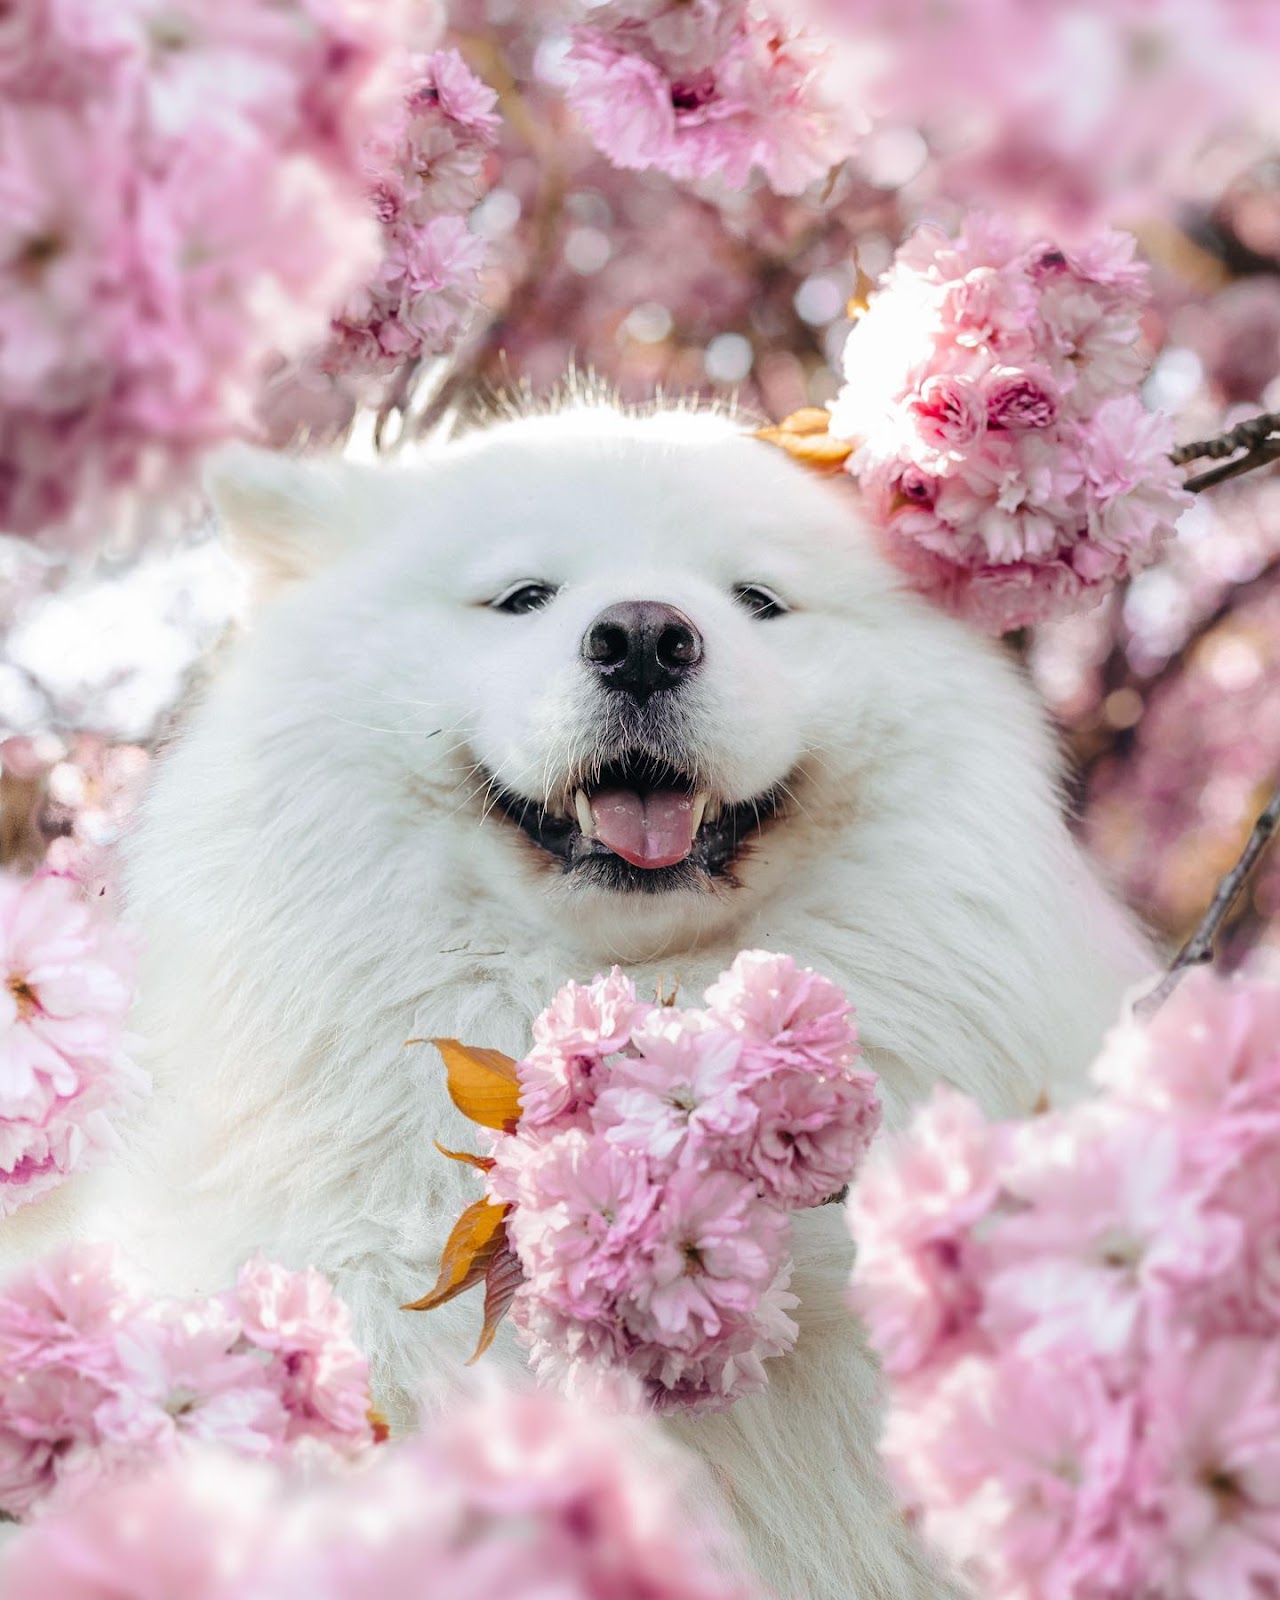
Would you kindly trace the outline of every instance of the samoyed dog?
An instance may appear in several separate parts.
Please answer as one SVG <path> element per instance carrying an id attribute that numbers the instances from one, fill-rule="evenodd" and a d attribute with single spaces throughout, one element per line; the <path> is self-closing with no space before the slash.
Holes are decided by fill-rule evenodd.
<path id="1" fill-rule="evenodd" d="M 158 1087 L 148 1126 L 137 1137 L 118 1224 L 175 1289 L 220 1288 L 251 1251 L 332 1273 L 371 1356 L 377 1402 L 402 1423 L 459 1384 L 481 1314 L 472 1296 L 425 1315 L 398 1309 L 430 1287 L 450 1224 L 476 1194 L 475 1175 L 438 1155 L 433 1141 L 466 1149 L 475 1131 L 451 1109 L 436 1052 L 406 1040 L 440 1035 L 523 1054 L 531 1020 L 561 983 L 622 963 L 640 986 L 696 997 L 744 946 L 778 949 L 836 979 L 850 994 L 891 1127 L 940 1081 L 958 1086 L 995 1113 L 1020 1113 L 1080 1072 L 1150 955 L 1099 885 L 1061 822 L 1053 743 L 1030 691 L 1001 650 L 907 592 L 864 534 L 851 485 L 819 480 L 724 417 L 670 410 L 641 417 L 589 404 L 493 426 L 417 461 L 370 468 L 241 452 L 223 462 L 212 487 L 228 539 L 253 576 L 255 614 L 157 775 L 129 854 L 126 897 L 147 949 L 138 1017 Z M 779 1595 L 815 1600 L 903 1600 L 947 1591 L 893 1507 L 876 1462 L 876 1375 L 843 1299 L 853 1253 L 840 1207 L 829 1204 L 796 1220 L 800 1339 L 763 1394 L 676 1429 L 701 1454 Z M 519 1349 L 507 1339 L 485 1361 L 523 1370 Z"/>

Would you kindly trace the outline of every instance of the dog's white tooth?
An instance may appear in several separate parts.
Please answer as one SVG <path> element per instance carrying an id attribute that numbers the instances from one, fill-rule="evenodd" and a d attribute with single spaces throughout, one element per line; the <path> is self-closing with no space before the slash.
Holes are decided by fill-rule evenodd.
<path id="1" fill-rule="evenodd" d="M 580 788 L 575 791 L 574 801 L 578 824 L 585 838 L 593 838 L 595 834 L 595 825 L 589 801 L 584 790 Z"/>
<path id="2" fill-rule="evenodd" d="M 706 799 L 705 818 L 706 823 L 713 823 L 718 820 L 722 809 L 719 801 L 708 796 Z"/>
<path id="3" fill-rule="evenodd" d="M 709 801 L 709 795 L 704 792 L 694 796 L 692 807 L 692 832 L 696 835 L 702 825 Z"/>

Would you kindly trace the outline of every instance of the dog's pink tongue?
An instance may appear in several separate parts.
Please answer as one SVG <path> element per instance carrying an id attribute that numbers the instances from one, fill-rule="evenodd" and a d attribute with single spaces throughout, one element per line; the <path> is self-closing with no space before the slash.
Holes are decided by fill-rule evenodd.
<path id="1" fill-rule="evenodd" d="M 659 790 L 643 796 L 633 791 L 620 789 L 601 791 L 589 797 L 597 838 L 616 854 L 635 866 L 652 869 L 668 866 L 684 860 L 691 852 L 693 841 L 693 797 L 685 793 Z"/>

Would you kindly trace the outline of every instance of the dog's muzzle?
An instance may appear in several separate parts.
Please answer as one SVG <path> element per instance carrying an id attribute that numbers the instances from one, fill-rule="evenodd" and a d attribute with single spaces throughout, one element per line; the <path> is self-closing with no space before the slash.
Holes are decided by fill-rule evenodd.
<path id="1" fill-rule="evenodd" d="M 728 803 L 703 786 L 695 773 L 684 771 L 640 749 L 614 757 L 567 787 L 563 799 L 544 804 L 495 786 L 492 797 L 498 809 L 567 873 L 580 874 L 601 888 L 652 893 L 679 888 L 706 889 L 714 879 L 731 880 L 734 865 L 780 808 L 783 784 L 743 802 Z"/>

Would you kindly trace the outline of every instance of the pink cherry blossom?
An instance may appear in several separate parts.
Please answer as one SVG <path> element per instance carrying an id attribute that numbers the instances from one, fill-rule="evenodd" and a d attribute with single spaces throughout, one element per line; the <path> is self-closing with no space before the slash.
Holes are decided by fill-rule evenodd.
<path id="1" fill-rule="evenodd" d="M 873 1156 L 855 1191 L 850 1212 L 859 1249 L 854 1296 L 891 1379 L 884 1449 L 903 1498 L 928 1536 L 980 1591 L 1016 1600 L 1118 1600 L 1140 1592 L 1164 1600 L 1265 1600 L 1280 1580 L 1280 1085 L 1275 1069 L 1277 989 L 1258 978 L 1191 974 L 1149 1020 L 1127 1019 L 1109 1038 L 1096 1068 L 1100 1097 L 1020 1123 L 987 1124 L 971 1104 L 951 1095 L 927 1109 L 900 1143 Z"/>
<path id="2" fill-rule="evenodd" d="M 633 981 L 615 965 L 607 976 L 598 976 L 589 984 L 581 985 L 571 981 L 563 986 L 534 1021 L 532 1029 L 535 1042 L 546 1047 L 597 1055 L 603 1057 L 620 1051 L 629 1043 L 632 1031 L 652 1010 L 651 1004 L 638 1001 Z"/>
<path id="3" fill-rule="evenodd" d="M 727 1141 L 723 1159 L 738 1170 L 756 1177 L 770 1197 L 791 1210 L 812 1207 L 837 1196 L 861 1163 L 881 1122 L 875 1074 L 849 1069 L 829 1076 L 789 1063 L 753 1077 L 743 1096 L 752 1109 L 749 1141 L 733 1153 L 733 1140 Z"/>
<path id="4" fill-rule="evenodd" d="M 128 1272 L 114 1248 L 79 1244 L 13 1274 L 0 1293 L 0 1356 L 7 1378 L 0 1390 L 0 1510 L 14 1516 L 44 1515 L 77 1502 L 103 1482 L 138 1475 L 158 1462 L 175 1460 L 206 1444 L 249 1456 L 282 1458 L 302 1447 L 311 1459 L 354 1457 L 372 1445 L 367 1365 L 351 1339 L 349 1314 L 317 1273 L 292 1273 L 257 1258 L 243 1269 L 236 1289 L 224 1295 L 181 1301 L 153 1298 Z"/>
<path id="5" fill-rule="evenodd" d="M 123 489 L 167 487 L 198 450 L 252 425 L 252 403 L 269 358 L 301 352 L 324 332 L 332 307 L 373 260 L 373 229 L 358 182 L 360 146 L 376 124 L 397 7 L 352 0 L 237 0 L 213 9 L 189 0 L 161 6 L 141 0 L 101 8 L 74 0 L 22 0 L 0 40 L 0 81 L 18 84 L 0 112 L 0 312 L 0 529 L 34 535 L 56 523 L 60 541 L 98 536 L 103 505 Z"/>
<path id="6" fill-rule="evenodd" d="M 227 1600 L 246 1594 L 240 1584 L 252 1559 L 261 1559 L 267 1533 L 266 1518 L 278 1485 L 265 1464 L 244 1462 L 212 1451 L 202 1451 L 185 1463 L 97 1489 L 69 1512 L 43 1519 L 12 1543 L 0 1568 L 6 1589 L 16 1597 L 59 1596 L 63 1600 L 107 1600 L 122 1593 L 144 1600 Z"/>
<path id="7" fill-rule="evenodd" d="M 638 1403 L 662 1411 L 720 1409 L 767 1384 L 766 1361 L 789 1350 L 796 1337 L 789 1284 L 790 1209 L 819 1204 L 840 1192 L 860 1163 L 880 1118 L 873 1074 L 857 1069 L 857 1033 L 848 1000 L 835 985 L 784 956 L 749 950 L 707 991 L 707 1008 L 647 1004 L 617 969 L 585 986 L 568 983 L 533 1024 L 534 1048 L 518 1065 L 524 1114 L 513 1132 L 496 1138 L 486 1184 L 489 1200 L 508 1207 L 504 1230 L 525 1278 L 512 1303 L 513 1322 L 540 1379 L 609 1406 Z"/>
<path id="8" fill-rule="evenodd" d="M 69 1363 L 87 1371 L 107 1372 L 114 1362 L 110 1341 L 116 1329 L 147 1303 L 144 1288 L 130 1277 L 112 1246 L 77 1242 L 52 1258 L 39 1259 L 6 1283 L 0 1299 L 0 1350 L 7 1361 L 28 1372 Z"/>
<path id="9" fill-rule="evenodd" d="M 857 1032 L 853 1011 L 845 994 L 828 979 L 811 970 L 798 967 L 792 958 L 765 951 L 743 951 L 703 996 L 712 1019 L 741 1033 L 751 1045 L 766 1045 L 777 1058 L 822 1071 L 849 1066 L 857 1055 Z"/>
<path id="10" fill-rule="evenodd" d="M 125 7 L 103 8 L 88 0 L 15 0 L 0 22 L 0 82 L 6 97 L 73 101 L 90 89 L 95 73 L 110 72 L 136 49 L 137 42 Z"/>
<path id="11" fill-rule="evenodd" d="M 354 1340 L 351 1312 L 322 1273 L 311 1269 L 295 1273 L 258 1255 L 241 1267 L 229 1305 L 238 1325 L 242 1344 L 271 1354 L 263 1375 L 278 1396 L 287 1417 L 286 1438 L 314 1437 L 345 1451 L 367 1435 L 370 1383 L 367 1361 Z"/>
<path id="12" fill-rule="evenodd" d="M 926 227 L 904 243 L 845 347 L 846 385 L 832 406 L 831 431 L 855 443 L 849 464 L 886 550 L 924 593 L 994 632 L 1095 602 L 1109 587 L 1153 561 L 1188 501 L 1168 456 L 1172 441 L 1169 423 L 1144 409 L 1136 391 L 1146 365 L 1137 343 L 1146 282 L 1127 235 L 1102 234 L 1069 253 L 1041 241 L 1027 243 L 997 218 L 972 217 L 955 242 Z"/>
<path id="13" fill-rule="evenodd" d="M 683 181 L 721 177 L 734 188 L 743 188 L 757 170 L 779 194 L 798 194 L 843 159 L 856 142 L 861 124 L 840 106 L 823 80 L 825 57 L 819 39 L 797 26 L 784 7 L 753 0 L 717 0 L 693 7 L 651 6 L 644 0 L 614 0 L 589 7 L 588 19 L 575 30 L 569 56 L 568 98 L 600 149 L 620 167 L 656 167 Z"/>
<path id="14" fill-rule="evenodd" d="M 329 372 L 384 376 L 403 362 L 443 351 L 464 326 L 479 300 L 479 272 L 488 253 L 483 239 L 470 232 L 464 216 L 483 196 L 485 162 L 497 139 L 496 95 L 470 72 L 455 49 L 414 59 L 400 120 L 388 122 L 365 147 L 366 187 L 382 228 L 382 259 L 375 273 L 360 286 L 335 318 L 332 339 L 318 361 Z"/>
<path id="15" fill-rule="evenodd" d="M 185 1438 L 224 1445 L 250 1455 L 268 1455 L 282 1440 L 285 1415 L 277 1397 L 266 1381 L 263 1366 L 250 1355 L 234 1353 L 240 1331 L 238 1322 L 215 1301 L 195 1306 L 176 1307 L 162 1315 L 135 1320 L 118 1331 L 113 1342 L 120 1373 L 112 1395 L 95 1411 L 95 1425 L 107 1445 L 121 1443 L 149 1456 L 168 1454 Z"/>
<path id="16" fill-rule="evenodd" d="M 572 1128 L 553 1137 L 521 1172 L 515 1207 L 508 1223 L 508 1237 L 519 1255 L 530 1284 L 529 1294 L 554 1302 L 568 1317 L 598 1317 L 628 1282 L 631 1253 L 644 1236 L 659 1194 L 634 1154 Z M 501 1141 L 490 1189 L 504 1194 L 503 1151 L 520 1140 Z"/>
<path id="17" fill-rule="evenodd" d="M 534 1127 L 570 1116 L 590 1104 L 599 1085 L 601 1063 L 606 1056 L 617 1053 L 629 1043 L 631 1031 L 651 1009 L 637 1001 L 633 983 L 615 966 L 607 977 L 598 977 L 588 986 L 569 981 L 533 1023 L 534 1047 L 519 1065 L 522 1115 L 525 1126 Z"/>
<path id="18" fill-rule="evenodd" d="M 47 1517 L 21 1535 L 5 1554 L 2 1582 L 10 1600 L 109 1600 L 124 1593 L 148 1600 L 288 1600 L 308 1594 L 350 1600 L 376 1595 L 465 1595 L 477 1600 L 541 1600 L 554 1595 L 644 1600 L 764 1600 L 746 1574 L 745 1559 L 723 1527 L 701 1510 L 706 1493 L 692 1461 L 659 1436 L 651 1422 L 605 1415 L 541 1395 L 489 1392 L 469 1398 L 423 1436 L 386 1449 L 370 1470 L 348 1477 L 312 1472 L 305 1480 L 281 1468 L 201 1448 L 150 1475 L 109 1484 L 65 1514 Z"/>
<path id="19" fill-rule="evenodd" d="M 626 1320 L 640 1335 L 697 1355 L 727 1322 L 750 1314 L 757 1297 L 773 1282 L 783 1263 L 786 1244 L 786 1215 L 762 1200 L 731 1174 L 681 1169 L 667 1182 L 646 1239 L 645 1261 L 625 1303 Z"/>
<path id="20" fill-rule="evenodd" d="M 1048 369 L 1033 365 L 1026 368 L 995 366 L 985 375 L 981 387 L 986 424 L 989 429 L 1005 431 L 1049 427 L 1056 421 L 1060 403 L 1058 388 Z"/>
<path id="21" fill-rule="evenodd" d="M 846 1212 L 858 1252 L 852 1303 L 867 1323 L 883 1363 L 894 1376 L 906 1376 L 939 1356 L 940 1349 L 970 1333 L 981 1307 L 981 1289 L 969 1233 L 998 1204 L 1002 1140 L 970 1102 L 952 1091 L 939 1089 L 915 1118 L 909 1139 L 898 1139 L 873 1152 L 854 1185 Z"/>
<path id="22" fill-rule="evenodd" d="M 886 1458 L 908 1501 L 919 1511 L 924 1536 L 944 1549 L 983 1591 L 1020 1600 L 1036 1600 L 1045 1594 L 1115 1598 L 1142 1590 L 1157 1543 L 1142 1523 L 1133 1526 L 1122 1514 L 1132 1490 L 1136 1411 L 1131 1398 L 1113 1396 L 1097 1370 L 1081 1359 L 1057 1364 L 1054 1382 L 1045 1371 L 1010 1353 L 996 1360 L 962 1358 L 930 1389 L 917 1392 L 913 1406 L 890 1414 L 884 1445 Z"/>
<path id="23" fill-rule="evenodd" d="M 606 1396 L 615 1378 L 637 1377 L 647 1384 L 649 1403 L 662 1409 L 719 1407 L 765 1383 L 761 1360 L 789 1348 L 796 1330 L 788 1317 L 783 1262 L 787 1232 L 786 1215 L 734 1175 L 682 1166 L 659 1187 L 648 1180 L 635 1156 L 573 1128 L 553 1139 L 532 1173 L 536 1206 L 516 1204 L 507 1231 L 527 1276 L 515 1302 L 514 1319 L 540 1375 L 578 1393 Z"/>
<path id="24" fill-rule="evenodd" d="M 1084 1329 L 1089 1347 L 1101 1358 L 1141 1359 L 1144 1309 L 1184 1284 L 1219 1274 L 1239 1250 L 1239 1232 L 1228 1220 L 1207 1212 L 1180 1129 L 1127 1120 L 1091 1119 L 1084 1110 L 1067 1115 L 1040 1117 L 1017 1129 L 1008 1143 L 1002 1177 L 1008 1213 L 988 1237 L 983 1325 L 990 1337 L 1037 1351 L 1077 1349 Z"/>
<path id="25" fill-rule="evenodd" d="M 1144 1428 L 1135 1470 L 1138 1489 L 1162 1535 L 1148 1573 L 1166 1593 L 1191 1600 L 1216 1600 L 1220 1596 L 1263 1596 L 1280 1582 L 1280 1349 L 1273 1332 L 1268 1339 L 1224 1338 L 1158 1350 L 1143 1374 Z"/>
<path id="26" fill-rule="evenodd" d="M 1275 1109 L 1280 1103 L 1280 986 L 1242 976 L 1226 980 L 1209 971 L 1198 971 L 1184 977 L 1167 1001 L 1146 1022 L 1128 1018 L 1111 1031 L 1093 1070 L 1094 1080 L 1122 1104 L 1153 1112 L 1187 1118 L 1203 1129 L 1214 1118 Z"/>
<path id="27" fill-rule="evenodd" d="M 49 1191 L 73 1172 L 98 1160 L 115 1146 L 111 1120 L 145 1093 L 149 1080 L 125 1055 L 124 1021 L 132 999 L 133 952 L 127 938 L 90 904 L 72 880 L 46 874 L 26 882 L 11 876 L 0 877 L 0 1152 L 0 1217 Z"/>
<path id="28" fill-rule="evenodd" d="M 608 1083 L 596 1102 L 593 1123 L 617 1146 L 646 1153 L 653 1171 L 670 1171 L 689 1143 L 699 1146 L 737 1140 L 751 1131 L 756 1114 L 742 1092 L 739 1066 L 743 1051 L 742 1040 L 734 1033 L 704 1028 L 697 1013 L 660 1010 L 652 1012 L 632 1033 L 638 1059 L 621 1059 L 610 1072 Z"/>

